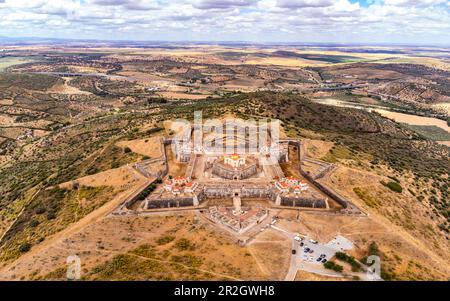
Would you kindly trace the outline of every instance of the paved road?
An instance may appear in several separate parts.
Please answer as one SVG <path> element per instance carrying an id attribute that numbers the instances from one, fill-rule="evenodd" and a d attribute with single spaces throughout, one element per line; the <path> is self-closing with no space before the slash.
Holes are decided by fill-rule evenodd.
<path id="1" fill-rule="evenodd" d="M 291 252 L 291 258 L 290 263 L 289 270 L 285 278 L 285 281 L 291 281 L 295 280 L 296 275 L 298 270 L 298 264 L 297 266 L 299 250 L 299 245 L 292 237 L 292 245 L 291 250 L 296 250 L 296 254 L 292 254 Z"/>

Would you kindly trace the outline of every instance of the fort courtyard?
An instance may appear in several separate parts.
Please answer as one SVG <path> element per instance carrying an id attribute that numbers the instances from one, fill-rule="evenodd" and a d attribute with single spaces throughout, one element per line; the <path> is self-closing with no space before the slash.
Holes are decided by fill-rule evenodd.
<path id="1" fill-rule="evenodd" d="M 276 210 L 285 208 L 320 211 L 345 214 L 363 214 L 354 205 L 318 181 L 334 168 L 332 164 L 307 158 L 302 150 L 302 141 L 294 139 L 280 139 L 278 133 L 278 122 L 256 124 L 233 118 L 213 125 L 186 124 L 172 137 L 161 137 L 161 157 L 141 162 L 134 166 L 139 172 L 150 178 L 155 178 L 143 192 L 128 199 L 114 214 L 143 214 L 161 211 L 198 210 L 206 220 L 244 240 L 248 239 L 250 233 L 255 234 L 260 228 L 273 222 L 276 218 Z M 155 173 L 153 165 L 157 160 L 165 167 Z M 171 173 L 169 166 L 175 165 L 183 167 L 175 170 L 175 174 Z M 308 169 L 302 170 L 302 163 L 308 164 Z"/>

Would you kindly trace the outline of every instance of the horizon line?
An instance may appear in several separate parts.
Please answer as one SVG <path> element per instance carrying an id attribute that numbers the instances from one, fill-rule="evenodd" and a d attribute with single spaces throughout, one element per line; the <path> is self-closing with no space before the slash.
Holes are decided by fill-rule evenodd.
<path id="1" fill-rule="evenodd" d="M 411 43 L 401 42 L 397 43 L 393 42 L 376 42 L 372 43 L 364 42 L 323 42 L 301 41 L 261 41 L 239 40 L 162 40 L 118 39 L 107 39 L 85 38 L 69 38 L 47 37 L 21 37 L 1 36 L 0 34 L 0 45 L 7 43 L 10 39 L 9 43 L 18 42 L 26 43 L 51 42 L 79 42 L 102 43 L 166 43 L 183 44 L 194 43 L 199 44 L 203 43 L 210 44 L 229 44 L 260 45 L 283 46 L 315 46 L 313 45 L 322 46 L 383 46 L 430 47 L 450 47 L 450 44 L 446 44 L 445 42 L 439 43 Z"/>

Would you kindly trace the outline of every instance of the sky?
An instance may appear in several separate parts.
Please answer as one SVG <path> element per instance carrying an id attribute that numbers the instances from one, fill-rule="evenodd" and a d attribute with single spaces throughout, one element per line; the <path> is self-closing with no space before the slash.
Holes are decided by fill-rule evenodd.
<path id="1" fill-rule="evenodd" d="M 168 41 L 214 41 L 283 42 L 349 43 L 377 44 L 381 43 L 394 44 L 439 44 L 450 45 L 450 0 L 0 0 L 0 36 L 9 37 L 36 37 L 82 39 Z"/>

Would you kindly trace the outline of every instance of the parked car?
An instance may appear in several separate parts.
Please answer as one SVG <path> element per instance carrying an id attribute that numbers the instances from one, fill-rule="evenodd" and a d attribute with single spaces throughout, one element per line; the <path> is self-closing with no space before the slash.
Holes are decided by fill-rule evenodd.
<path id="1" fill-rule="evenodd" d="M 292 249 L 292 254 L 295 255 L 296 254 L 296 250 L 294 249 Z"/>
<path id="2" fill-rule="evenodd" d="M 327 259 L 324 259 L 320 262 L 325 263 L 327 262 Z"/>
<path id="3" fill-rule="evenodd" d="M 300 246 L 303 247 L 304 245 L 304 243 L 302 242 L 300 242 Z"/>
<path id="4" fill-rule="evenodd" d="M 319 258 L 316 259 L 317 262 L 319 262 L 323 259 L 319 257 Z"/>
<path id="5" fill-rule="evenodd" d="M 310 248 L 309 253 L 313 253 L 315 251 L 311 249 Z"/>
<path id="6" fill-rule="evenodd" d="M 309 249 L 308 247 L 304 249 L 304 252 L 307 253 L 310 251 L 310 247 Z"/>

